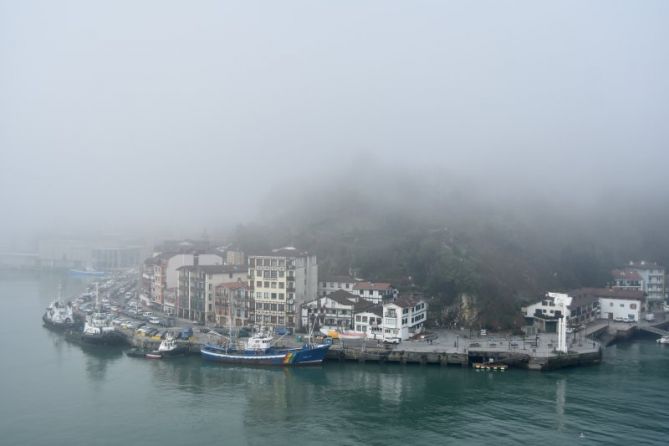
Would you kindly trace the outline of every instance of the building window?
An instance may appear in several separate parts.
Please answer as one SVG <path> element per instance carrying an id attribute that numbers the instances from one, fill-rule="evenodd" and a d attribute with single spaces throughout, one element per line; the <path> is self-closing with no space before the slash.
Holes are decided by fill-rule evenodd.
<path id="1" fill-rule="evenodd" d="M 630 309 L 634 309 L 633 310 L 637 309 L 637 304 L 633 303 L 631 304 L 630 305 Z"/>
<path id="2" fill-rule="evenodd" d="M 262 287 L 262 281 L 256 281 L 256 287 Z"/>

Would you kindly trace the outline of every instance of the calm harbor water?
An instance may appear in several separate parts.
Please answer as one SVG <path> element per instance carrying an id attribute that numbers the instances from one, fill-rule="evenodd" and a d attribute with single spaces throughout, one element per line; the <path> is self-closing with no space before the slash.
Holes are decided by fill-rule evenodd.
<path id="1" fill-rule="evenodd" d="M 469 369 L 416 366 L 325 363 L 321 368 L 269 369 L 210 365 L 197 358 L 182 358 L 169 361 L 151 361 L 128 358 L 119 350 L 95 348 L 84 349 L 41 327 L 41 315 L 57 289 L 59 277 L 12 276 L 6 273 L 0 277 L 0 336 L 3 354 L 0 364 L 0 445 L 133 445 L 238 444 L 242 445 L 369 444 L 397 445 L 412 444 L 668 444 L 669 436 L 669 349 L 650 340 L 640 340 L 608 348 L 601 366 L 544 373 L 511 370 L 503 373 L 477 372 Z M 66 295 L 73 295 L 85 285 L 71 280 L 66 283 Z"/>

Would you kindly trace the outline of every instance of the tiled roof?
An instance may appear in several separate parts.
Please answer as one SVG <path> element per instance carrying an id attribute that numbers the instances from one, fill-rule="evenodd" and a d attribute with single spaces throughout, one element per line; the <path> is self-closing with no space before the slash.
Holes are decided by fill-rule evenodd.
<path id="1" fill-rule="evenodd" d="M 374 290 L 383 291 L 392 289 L 392 285 L 390 283 L 386 283 L 362 282 L 357 282 L 353 288 L 357 290 Z"/>
<path id="2" fill-rule="evenodd" d="M 394 301 L 389 303 L 393 303 L 398 306 L 404 308 L 409 308 L 414 306 L 420 302 L 425 301 L 422 295 L 416 294 L 408 294 L 404 295 L 399 295 Z"/>
<path id="3" fill-rule="evenodd" d="M 354 305 L 354 314 L 363 313 L 372 313 L 378 316 L 382 316 L 383 312 L 383 307 L 379 304 L 374 304 L 368 301 L 362 300 Z"/>
<path id="4" fill-rule="evenodd" d="M 634 300 L 643 300 L 644 294 L 642 291 L 633 290 L 629 290 L 610 288 L 584 288 L 577 290 L 578 293 L 587 295 L 591 295 L 597 297 L 617 299 Z"/>
<path id="5" fill-rule="evenodd" d="M 359 296 L 350 293 L 343 290 L 338 290 L 324 297 L 329 298 L 343 305 L 351 305 L 358 300 L 359 300 Z"/>
<path id="6" fill-rule="evenodd" d="M 641 281 L 642 279 L 641 275 L 636 271 L 629 269 L 620 270 L 616 269 L 611 272 L 614 279 L 623 280 L 628 280 Z"/>

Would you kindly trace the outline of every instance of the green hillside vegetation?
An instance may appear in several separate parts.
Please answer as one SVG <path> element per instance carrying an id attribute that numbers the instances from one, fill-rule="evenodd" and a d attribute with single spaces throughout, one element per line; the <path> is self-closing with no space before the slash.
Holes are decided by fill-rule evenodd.
<path id="1" fill-rule="evenodd" d="M 236 242 L 247 252 L 285 245 L 294 245 L 318 255 L 319 275 L 356 273 L 360 277 L 374 281 L 389 281 L 402 292 L 419 291 L 430 297 L 430 323 L 441 325 L 459 325 L 500 329 L 518 328 L 522 323 L 519 311 L 521 305 L 536 300 L 548 290 L 563 291 L 585 286 L 606 286 L 610 270 L 634 258 L 664 262 L 669 240 L 666 231 L 654 230 L 653 225 L 666 219 L 658 214 L 653 222 L 638 219 L 636 213 L 620 215 L 610 209 L 565 208 L 561 205 L 526 199 L 502 204 L 477 196 L 454 193 L 417 193 L 418 186 L 399 187 L 379 193 L 379 188 L 364 193 L 349 187 L 303 195 L 280 210 L 270 210 L 273 217 L 262 224 L 239 226 L 236 232 Z"/>

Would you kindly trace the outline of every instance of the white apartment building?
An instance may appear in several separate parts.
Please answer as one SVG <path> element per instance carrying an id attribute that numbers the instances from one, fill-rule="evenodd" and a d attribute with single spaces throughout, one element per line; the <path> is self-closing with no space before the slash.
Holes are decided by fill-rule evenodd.
<path id="1" fill-rule="evenodd" d="M 655 262 L 638 261 L 636 262 L 630 262 L 627 268 L 635 271 L 641 276 L 643 283 L 643 290 L 646 294 L 646 299 L 649 304 L 656 304 L 664 301 L 666 297 L 665 268 L 659 265 Z"/>
<path id="2" fill-rule="evenodd" d="M 351 293 L 357 294 L 354 290 L 354 286 L 359 281 L 354 278 L 349 276 L 329 276 L 319 279 L 318 286 L 318 296 L 325 296 L 336 291 L 341 290 Z"/>
<path id="3" fill-rule="evenodd" d="M 353 315 L 355 303 L 359 300 L 358 296 L 342 290 L 338 290 L 326 296 L 319 297 L 302 305 L 301 310 L 302 326 L 307 327 L 314 322 L 314 318 L 318 318 L 319 325 L 334 328 L 339 328 L 345 330 L 352 328 Z"/>
<path id="4" fill-rule="evenodd" d="M 376 304 L 380 304 L 386 301 L 396 298 L 399 292 L 389 283 L 377 283 L 364 281 L 366 282 L 358 282 L 354 284 L 353 292 L 358 294 L 363 299 Z"/>
<path id="5" fill-rule="evenodd" d="M 383 323 L 382 327 L 384 340 L 406 340 L 413 336 L 422 332 L 425 322 L 427 314 L 427 304 L 422 297 L 414 295 L 408 295 L 404 296 L 400 295 L 391 302 L 383 304 Z"/>
<path id="6" fill-rule="evenodd" d="M 361 301 L 354 307 L 354 331 L 366 334 L 367 338 L 381 340 L 383 339 L 383 306 L 378 304 L 373 304 L 367 301 Z"/>
<path id="7" fill-rule="evenodd" d="M 255 302 L 255 324 L 293 329 L 301 328 L 300 305 L 317 297 L 318 283 L 318 268 L 316 256 L 300 251 L 293 247 L 285 247 L 263 254 L 250 255 L 248 261 L 249 287 Z"/>
<path id="8" fill-rule="evenodd" d="M 639 321 L 644 308 L 644 293 L 640 291 L 630 290 L 608 289 L 597 289 L 596 294 L 599 300 L 600 308 L 600 318 L 612 320 L 622 319 L 634 321 Z"/>

